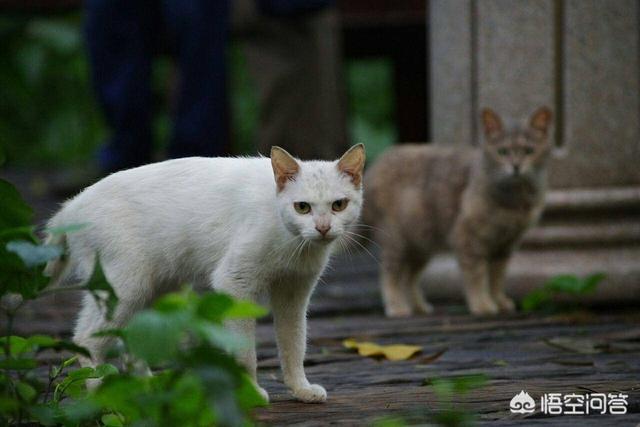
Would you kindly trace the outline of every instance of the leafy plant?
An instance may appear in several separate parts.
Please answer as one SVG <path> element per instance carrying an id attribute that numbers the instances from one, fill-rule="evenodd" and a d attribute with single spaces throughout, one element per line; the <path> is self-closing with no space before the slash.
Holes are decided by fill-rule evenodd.
<path id="1" fill-rule="evenodd" d="M 426 380 L 425 385 L 431 386 L 438 399 L 440 406 L 439 410 L 433 416 L 433 421 L 438 424 L 445 426 L 466 426 L 473 425 L 475 421 L 474 415 L 462 408 L 460 408 L 456 400 L 473 390 L 484 387 L 488 381 L 488 377 L 484 374 L 475 374 L 473 375 L 445 378 L 438 378 Z"/>
<path id="2" fill-rule="evenodd" d="M 598 284 L 605 279 L 606 275 L 603 273 L 595 273 L 582 278 L 575 275 L 558 275 L 548 280 L 542 287 L 531 292 L 521 301 L 523 311 L 528 312 L 544 309 L 549 310 L 555 310 L 559 307 L 553 300 L 558 296 L 564 295 L 574 297 L 578 297 L 590 294 L 596 291 Z"/>
<path id="3" fill-rule="evenodd" d="M 116 294 L 107 281 L 98 261 L 94 273 L 86 285 L 72 288 L 47 288 L 47 279 L 43 275 L 44 264 L 62 255 L 64 248 L 39 242 L 30 223 L 32 211 L 9 182 L 0 179 L 0 193 L 4 206 L 0 213 L 0 310 L 6 319 L 4 336 L 0 337 L 0 425 L 31 423 L 72 426 L 96 425 L 109 426 L 137 425 L 152 426 L 178 425 L 185 426 L 237 426 L 250 424 L 249 413 L 251 408 L 265 403 L 244 370 L 229 353 L 249 345 L 226 331 L 222 323 L 228 319 L 260 317 L 266 313 L 264 309 L 246 301 L 236 301 L 225 295 L 210 293 L 199 295 L 189 290 L 164 296 L 151 308 L 137 314 L 126 327 L 102 332 L 98 335 L 123 343 L 111 352 L 112 362 L 94 367 L 77 367 L 78 358 L 90 357 L 89 351 L 69 341 L 45 335 L 21 336 L 13 335 L 14 316 L 25 302 L 49 293 L 81 288 L 93 295 L 109 316 L 117 304 Z M 44 363 L 40 354 L 51 351 L 64 353 L 57 363 Z M 83 225 L 48 231 L 54 233 L 72 233 L 82 229 Z M 147 375 L 149 366 L 158 372 L 153 376 Z M 89 384 L 97 386 L 93 392 L 86 390 Z"/>

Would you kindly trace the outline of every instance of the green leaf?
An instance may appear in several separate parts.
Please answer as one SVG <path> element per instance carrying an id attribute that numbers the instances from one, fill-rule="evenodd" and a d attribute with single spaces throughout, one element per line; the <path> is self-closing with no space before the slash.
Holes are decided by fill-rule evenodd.
<path id="1" fill-rule="evenodd" d="M 224 294 L 212 292 L 209 292 L 202 295 L 199 300 L 197 307 L 197 315 L 203 319 L 218 323 L 221 322 L 227 311 L 234 306 L 234 302 L 232 298 Z"/>
<path id="2" fill-rule="evenodd" d="M 240 386 L 237 391 L 237 397 L 239 406 L 244 410 L 248 410 L 260 406 L 266 406 L 268 403 L 256 389 L 255 385 L 248 375 L 245 374 L 241 376 Z"/>
<path id="3" fill-rule="evenodd" d="M 15 382 L 16 389 L 19 395 L 24 401 L 29 402 L 33 401 L 37 395 L 37 392 L 33 386 L 27 383 L 22 381 Z"/>
<path id="4" fill-rule="evenodd" d="M 544 289 L 536 289 L 525 296 L 521 303 L 522 308 L 524 312 L 529 312 L 534 311 L 551 301 L 551 293 Z"/>
<path id="5" fill-rule="evenodd" d="M 194 301 L 194 295 L 192 291 L 186 291 L 184 292 L 180 292 L 170 293 L 163 296 L 154 303 L 154 309 L 158 311 L 167 313 L 185 310 L 188 310 Z"/>
<path id="6" fill-rule="evenodd" d="M 26 267 L 30 268 L 47 263 L 47 262 L 60 257 L 63 253 L 62 247 L 55 245 L 35 245 L 30 242 L 22 240 L 13 240 L 6 245 L 6 249 L 11 252 L 16 253 L 23 261 Z"/>
<path id="7" fill-rule="evenodd" d="M 595 273 L 588 276 L 584 279 L 583 294 L 592 293 L 596 290 L 598 285 L 606 278 L 606 274 L 601 272 Z"/>
<path id="8" fill-rule="evenodd" d="M 106 427 L 120 427 L 124 426 L 123 422 L 118 415 L 111 413 L 113 414 L 106 414 L 101 417 L 102 424 Z"/>
<path id="9" fill-rule="evenodd" d="M 242 318 L 258 318 L 264 316 L 269 313 L 267 309 L 252 302 L 243 300 L 236 300 L 233 305 L 224 313 L 224 317 L 229 319 Z"/>
<path id="10" fill-rule="evenodd" d="M 41 424 L 45 426 L 55 426 L 60 425 L 60 422 L 57 422 L 56 419 L 59 415 L 59 411 L 55 408 L 51 406 L 40 404 L 32 404 L 28 409 L 30 415 Z"/>
<path id="11" fill-rule="evenodd" d="M 90 223 L 80 223 L 78 224 L 73 224 L 62 226 L 57 227 L 53 227 L 46 229 L 46 233 L 53 235 L 67 234 L 76 232 L 81 230 L 87 227 Z"/>
<path id="12" fill-rule="evenodd" d="M 0 360 L 0 369 L 19 370 L 29 370 L 34 368 L 38 365 L 35 359 L 27 359 L 23 358 L 19 359 L 15 359 L 11 358 L 13 359 L 8 359 Z"/>
<path id="13" fill-rule="evenodd" d="M 91 294 L 98 305 L 106 309 L 106 318 L 110 321 L 118 301 L 117 295 L 107 280 L 102 269 L 99 259 L 97 259 L 92 276 L 85 286 L 91 293 Z"/>
<path id="14" fill-rule="evenodd" d="M 105 364 L 95 367 L 97 368 L 87 367 L 83 367 L 70 372 L 56 387 L 54 391 L 54 401 L 59 402 L 65 393 L 77 396 L 80 396 L 79 391 L 87 381 L 85 380 L 104 378 L 112 375 L 116 375 L 118 371 L 116 367 L 110 364 Z"/>
<path id="15" fill-rule="evenodd" d="M 558 293 L 568 293 L 575 294 L 579 294 L 582 287 L 582 283 L 580 279 L 574 275 L 559 275 L 552 278 L 545 284 L 545 288 L 553 292 Z"/>
<path id="16" fill-rule="evenodd" d="M 78 356 L 73 356 L 69 358 L 65 360 L 64 360 L 62 364 L 58 366 L 54 366 L 51 371 L 50 375 L 50 379 L 54 379 L 58 377 L 64 370 L 65 369 L 72 365 L 78 360 Z"/>
<path id="17" fill-rule="evenodd" d="M 133 355 L 145 361 L 151 365 L 156 365 L 166 361 L 176 356 L 178 352 L 178 347 L 183 331 L 183 322 L 180 317 L 152 311 L 143 311 L 136 315 L 125 329 L 125 336 L 127 346 Z"/>
<path id="18" fill-rule="evenodd" d="M 81 354 L 90 358 L 90 354 L 88 350 L 70 341 L 57 339 L 44 335 L 33 335 L 27 339 L 28 343 L 35 349 L 39 351 L 47 349 L 52 349 L 58 351 L 65 350 Z"/>
<path id="19" fill-rule="evenodd" d="M 480 388 L 485 386 L 489 378 L 484 374 L 473 374 L 463 376 L 447 378 L 434 379 L 425 382 L 425 385 L 431 385 L 433 388 L 435 393 L 447 400 L 451 399 L 455 395 L 463 395 L 474 389 Z"/>
<path id="20" fill-rule="evenodd" d="M 234 353 L 246 349 L 253 344 L 250 343 L 241 336 L 219 325 L 208 322 L 199 322 L 194 325 L 194 329 L 199 333 L 202 338 L 208 342 L 211 346 L 219 348 L 230 353 Z"/>
<path id="21" fill-rule="evenodd" d="M 9 339 L 10 349 L 10 353 L 12 357 L 16 357 L 22 354 L 31 350 L 32 348 L 29 343 L 27 339 L 19 336 L 10 336 Z M 0 338 L 0 350 L 6 357 L 6 350 L 5 348 L 8 337 L 4 336 Z"/>
<path id="22" fill-rule="evenodd" d="M 95 377 L 93 378 L 102 378 L 113 375 L 117 375 L 119 373 L 118 368 L 111 364 L 106 363 L 108 364 L 103 364 L 99 365 L 94 369 L 94 373 Z"/>
<path id="23" fill-rule="evenodd" d="M 0 179 L 0 200 L 2 200 L 2 208 L 0 211 L 0 230 L 17 227 L 30 225 L 33 214 L 33 212 L 26 202 L 22 198 L 14 186 L 4 179 Z"/>
<path id="24" fill-rule="evenodd" d="M 27 268 L 23 260 L 15 253 L 8 251 L 6 247 L 7 243 L 13 240 L 22 240 L 35 242 L 35 239 L 31 231 L 31 227 L 17 227 L 3 230 L 0 240 L 0 295 L 12 292 L 19 294 L 26 299 L 31 299 L 36 297 L 40 289 L 44 288 L 48 282 L 48 279 L 42 275 L 40 269 Z"/>

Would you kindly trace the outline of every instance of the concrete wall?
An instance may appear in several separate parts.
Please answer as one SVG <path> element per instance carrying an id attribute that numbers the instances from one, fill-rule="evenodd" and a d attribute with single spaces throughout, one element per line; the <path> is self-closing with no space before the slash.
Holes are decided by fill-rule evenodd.
<path id="1" fill-rule="evenodd" d="M 640 184 L 640 56 L 639 1 L 630 0 L 431 0 L 430 5 L 430 20 L 432 111 L 433 140 L 439 142 L 472 144 L 478 142 L 478 111 L 484 107 L 491 107 L 508 120 L 523 120 L 538 106 L 545 104 L 553 109 L 557 117 L 556 141 L 559 146 L 550 173 L 552 187 L 628 186 Z"/>

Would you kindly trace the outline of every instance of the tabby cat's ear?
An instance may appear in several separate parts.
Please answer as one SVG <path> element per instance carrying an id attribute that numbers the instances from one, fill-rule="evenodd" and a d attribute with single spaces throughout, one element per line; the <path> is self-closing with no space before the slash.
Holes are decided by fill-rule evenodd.
<path id="1" fill-rule="evenodd" d="M 337 166 L 339 171 L 349 176 L 356 187 L 359 187 L 362 181 L 363 171 L 366 158 L 365 149 L 364 145 L 361 143 L 350 148 L 339 160 Z"/>
<path id="2" fill-rule="evenodd" d="M 487 107 L 481 111 L 481 116 L 485 137 L 489 140 L 494 138 L 499 135 L 503 132 L 503 125 L 501 120 L 497 113 Z"/>
<path id="3" fill-rule="evenodd" d="M 544 106 L 534 112 L 530 120 L 529 126 L 533 129 L 539 131 L 546 135 L 552 120 L 552 112 L 548 107 Z"/>
<path id="4" fill-rule="evenodd" d="M 270 154 L 271 162 L 278 191 L 282 191 L 288 181 L 294 180 L 296 175 L 299 173 L 300 167 L 297 161 L 285 150 L 277 146 L 272 146 Z"/>

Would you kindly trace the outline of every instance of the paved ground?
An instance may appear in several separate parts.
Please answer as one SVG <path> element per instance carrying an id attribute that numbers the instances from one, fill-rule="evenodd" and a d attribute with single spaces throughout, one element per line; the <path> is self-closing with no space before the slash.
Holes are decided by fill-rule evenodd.
<path id="1" fill-rule="evenodd" d="M 463 307 L 450 302 L 439 304 L 437 315 L 403 320 L 391 320 L 383 318 L 377 291 L 375 260 L 362 253 L 339 258 L 319 286 L 312 303 L 309 326 L 309 349 L 306 363 L 309 379 L 326 387 L 330 397 L 324 405 L 305 405 L 292 400 L 281 382 L 272 328 L 269 323 L 262 323 L 258 329 L 259 352 L 259 372 L 261 383 L 271 393 L 272 405 L 256 412 L 257 420 L 266 425 L 371 425 L 381 418 L 391 416 L 401 417 L 411 424 L 427 424 L 448 408 L 475 415 L 479 423 L 506 425 L 640 425 L 640 313 L 636 307 L 609 307 L 554 316 L 536 315 L 519 315 L 480 319 L 466 315 Z M 567 415 L 545 416 L 540 413 L 540 397 L 546 393 L 578 394 L 623 393 L 628 395 L 628 415 Z M 59 295 L 27 307 L 15 327 L 22 332 L 45 332 L 68 336 L 77 307 L 77 295 Z M 395 362 L 365 358 L 341 346 L 345 338 L 373 341 L 382 344 L 409 344 L 421 346 L 422 352 L 410 360 Z M 484 373 L 489 379 L 484 386 L 465 395 L 455 393 L 449 400 L 435 393 L 431 380 L 453 377 Z M 528 392 L 536 400 L 536 412 L 526 416 L 509 412 L 509 401 L 522 390 Z M 53 211 L 56 200 L 43 195 L 32 195 L 30 201 L 35 207 L 40 220 Z"/>

